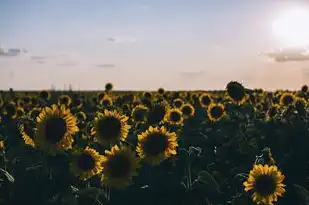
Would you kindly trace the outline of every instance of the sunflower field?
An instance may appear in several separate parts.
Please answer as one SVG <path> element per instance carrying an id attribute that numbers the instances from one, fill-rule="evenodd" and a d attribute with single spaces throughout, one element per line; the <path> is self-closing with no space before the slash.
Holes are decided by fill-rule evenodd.
<path id="1" fill-rule="evenodd" d="M 111 83 L 107 83 L 104 90 L 95 92 L 56 91 L 46 90 L 35 92 L 16 92 L 12 90 L 0 93 L 0 204 L 9 205 L 26 204 L 41 205 L 121 205 L 125 204 L 144 205 L 269 205 L 273 204 L 288 205 L 309 205 L 309 92 L 306 84 L 298 91 L 279 90 L 272 92 L 267 92 L 260 89 L 248 90 L 240 82 L 232 81 L 227 84 L 225 91 L 165 91 L 162 87 L 155 92 L 126 92 L 114 91 Z"/>

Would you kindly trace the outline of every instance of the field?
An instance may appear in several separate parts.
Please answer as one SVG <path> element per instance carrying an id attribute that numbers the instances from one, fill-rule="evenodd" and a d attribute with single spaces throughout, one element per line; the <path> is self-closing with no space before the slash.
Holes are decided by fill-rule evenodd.
<path id="1" fill-rule="evenodd" d="M 106 84 L 105 90 L 89 92 L 75 91 L 51 91 L 45 90 L 34 92 L 9 91 L 0 93 L 0 204 L 85 205 L 118 205 L 122 204 L 147 205 L 248 205 L 258 204 L 303 205 L 309 204 L 308 164 L 309 160 L 309 96 L 308 87 L 304 85 L 297 91 L 278 90 L 274 92 L 267 92 L 260 89 L 249 90 L 239 83 L 231 80 L 223 91 L 188 91 L 170 92 L 161 88 L 154 92 L 113 91 L 113 84 Z"/>

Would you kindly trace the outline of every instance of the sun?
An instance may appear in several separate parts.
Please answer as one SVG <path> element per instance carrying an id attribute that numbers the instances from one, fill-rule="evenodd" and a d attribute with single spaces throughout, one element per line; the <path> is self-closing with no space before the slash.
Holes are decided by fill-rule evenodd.
<path id="1" fill-rule="evenodd" d="M 308 10 L 302 9 L 292 9 L 294 10 L 285 11 L 274 20 L 272 25 L 272 29 L 277 38 L 285 45 L 283 46 L 297 46 L 301 47 L 309 45 L 309 8 Z"/>

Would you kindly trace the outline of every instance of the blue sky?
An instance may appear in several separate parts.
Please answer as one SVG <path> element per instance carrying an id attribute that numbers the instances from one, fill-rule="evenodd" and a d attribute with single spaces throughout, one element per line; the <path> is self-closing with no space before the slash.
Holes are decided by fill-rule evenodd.
<path id="1" fill-rule="evenodd" d="M 260 54 L 282 46 L 282 42 L 275 38 L 272 32 L 272 22 L 280 12 L 295 7 L 307 7 L 302 1 L 266 0 L 218 0 L 214 1 L 198 0 L 109 0 L 26 0 L 1 0 L 0 5 L 0 46 L 3 55 L 0 56 L 0 89 L 7 89 L 11 87 L 18 89 L 37 89 L 50 88 L 52 83 L 57 88 L 62 89 L 70 84 L 76 89 L 103 89 L 104 83 L 112 81 L 117 89 L 133 90 L 156 89 L 161 86 L 170 89 L 223 89 L 229 80 L 239 80 L 249 87 L 261 87 L 266 89 L 285 88 L 299 88 L 305 79 L 302 72 L 308 66 L 308 62 L 297 62 L 277 63 L 268 60 Z M 12 48 L 21 50 L 12 50 L 11 54 L 7 55 Z"/>

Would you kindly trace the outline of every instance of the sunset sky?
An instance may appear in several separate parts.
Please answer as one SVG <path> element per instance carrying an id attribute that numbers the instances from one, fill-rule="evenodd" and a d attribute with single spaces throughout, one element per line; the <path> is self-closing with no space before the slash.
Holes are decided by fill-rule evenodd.
<path id="1" fill-rule="evenodd" d="M 102 89 L 107 82 L 113 82 L 117 90 L 145 90 L 161 87 L 174 90 L 181 89 L 223 89 L 230 80 L 238 80 L 248 88 L 258 87 L 269 89 L 284 88 L 293 89 L 300 88 L 303 83 L 309 84 L 309 60 L 276 62 L 263 54 L 283 48 L 288 44 L 274 34 L 272 27 L 274 20 L 283 12 L 300 8 L 309 11 L 309 4 L 295 0 L 217 0 L 213 1 L 201 0 L 67 0 L 0 0 L 0 89 L 49 89 L 53 83 L 59 90 L 72 83 L 73 89 Z"/>

